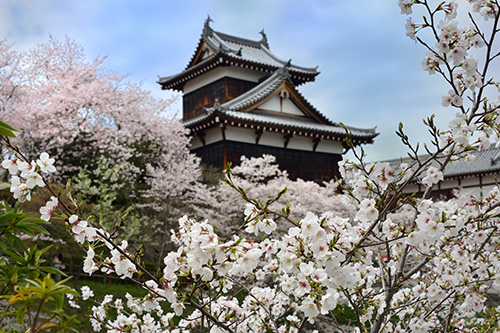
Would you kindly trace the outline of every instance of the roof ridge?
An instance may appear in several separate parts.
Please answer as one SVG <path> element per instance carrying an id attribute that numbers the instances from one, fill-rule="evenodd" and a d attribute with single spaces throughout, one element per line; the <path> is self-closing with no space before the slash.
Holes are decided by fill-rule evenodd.
<path id="1" fill-rule="evenodd" d="M 217 31 L 213 31 L 213 35 L 214 35 L 220 38 L 225 41 L 230 41 L 241 44 L 254 47 L 256 48 L 260 48 L 263 44 L 259 41 L 249 39 L 231 35 Z"/>

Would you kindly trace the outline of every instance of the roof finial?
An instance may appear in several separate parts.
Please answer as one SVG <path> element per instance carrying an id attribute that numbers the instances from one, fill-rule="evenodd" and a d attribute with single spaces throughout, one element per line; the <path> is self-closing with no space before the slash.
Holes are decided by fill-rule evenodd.
<path id="1" fill-rule="evenodd" d="M 289 59 L 287 63 L 286 62 L 285 67 L 291 67 L 291 63 L 292 59 Z"/>
<path id="2" fill-rule="evenodd" d="M 207 13 L 207 19 L 206 19 L 204 24 L 203 35 L 207 35 L 211 33 L 212 32 L 212 28 L 210 26 L 210 22 L 214 22 L 213 21 Z"/>
<path id="3" fill-rule="evenodd" d="M 262 38 L 260 42 L 269 49 L 269 43 L 268 45 L 267 35 L 265 33 L 263 28 L 259 33 L 262 35 Z"/>
<path id="4" fill-rule="evenodd" d="M 214 101 L 214 107 L 213 107 L 215 111 L 220 111 L 221 109 L 221 105 L 218 97 L 216 97 Z"/>
<path id="5" fill-rule="evenodd" d="M 288 68 L 288 66 L 284 65 L 286 66 L 284 66 L 277 70 L 278 75 L 279 75 L 285 78 L 285 79 L 289 79 L 290 78 L 290 74 Z"/>

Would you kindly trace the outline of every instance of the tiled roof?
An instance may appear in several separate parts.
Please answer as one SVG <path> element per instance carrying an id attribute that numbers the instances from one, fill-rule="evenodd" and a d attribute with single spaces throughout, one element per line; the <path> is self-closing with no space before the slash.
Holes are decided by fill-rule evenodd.
<path id="1" fill-rule="evenodd" d="M 297 130 L 305 130 L 318 132 L 338 136 L 346 136 L 346 132 L 343 127 L 337 124 L 330 125 L 317 123 L 313 119 L 294 117 L 285 115 L 275 114 L 259 111 L 244 112 L 232 111 L 227 111 L 224 113 L 233 118 L 251 122 L 288 127 Z M 352 133 L 353 137 L 360 138 L 372 138 L 377 135 L 374 129 L 360 129 L 351 127 L 347 127 Z"/>
<path id="2" fill-rule="evenodd" d="M 318 74 L 317 68 L 307 68 L 298 66 L 293 64 L 288 60 L 284 60 L 280 59 L 271 53 L 269 49 L 261 42 L 241 38 L 228 35 L 220 32 L 212 31 L 211 34 L 202 37 L 208 44 L 213 46 L 215 50 L 222 50 L 232 58 L 244 60 L 252 63 L 268 65 L 278 68 L 285 66 L 289 63 L 289 69 L 292 71 L 310 74 Z"/>
<path id="3" fill-rule="evenodd" d="M 289 75 L 285 66 L 276 71 L 268 78 L 262 82 L 252 89 L 233 99 L 220 106 L 224 109 L 231 110 L 240 110 L 261 100 L 268 96 L 278 88 L 284 81 L 288 79 Z"/>
<path id="4" fill-rule="evenodd" d="M 265 80 L 252 89 L 233 99 L 228 101 L 220 106 L 223 110 L 235 111 L 239 111 L 267 97 L 275 91 L 283 82 L 287 80 L 290 82 L 290 76 L 288 67 L 284 66 L 273 73 Z M 334 124 L 305 99 L 295 88 L 294 90 L 300 98 L 304 104 L 306 104 L 311 111 L 325 123 L 338 126 L 339 125 Z M 210 108 L 209 111 L 214 109 Z"/>
<path id="5" fill-rule="evenodd" d="M 443 174 L 445 178 L 460 178 L 468 176 L 483 175 L 487 174 L 500 173 L 500 148 L 491 147 L 492 148 L 471 152 L 471 154 L 475 155 L 475 159 L 469 163 L 463 158 L 451 162 L 447 165 Z M 410 158 L 401 159 L 386 161 L 393 165 L 403 162 L 410 162 Z M 424 160 L 429 156 L 427 155 L 420 156 L 421 160 Z M 437 161 L 432 164 L 436 167 L 438 167 Z"/>
<path id="6" fill-rule="evenodd" d="M 500 171 L 500 149 L 492 147 L 494 148 L 485 149 L 480 151 L 472 152 L 476 157 L 472 162 L 467 162 L 463 159 L 450 163 L 446 168 L 444 173 L 445 177 L 459 177 L 469 175 L 485 174 L 496 173 Z"/>
<path id="7" fill-rule="evenodd" d="M 272 94 L 284 81 L 288 80 L 289 76 L 286 66 L 274 72 L 268 79 L 267 79 L 252 89 L 241 95 L 223 104 L 206 109 L 205 113 L 186 120 L 183 122 L 186 127 L 193 127 L 206 121 L 216 112 L 222 116 L 233 120 L 278 127 L 285 127 L 298 132 L 303 131 L 314 132 L 337 137 L 346 137 L 345 129 L 337 123 L 332 122 L 324 116 L 299 94 L 303 101 L 323 122 L 323 124 L 312 118 L 298 117 L 281 114 L 252 110 L 254 111 L 240 111 L 244 108 L 260 101 Z M 377 134 L 374 129 L 361 129 L 352 127 L 348 127 L 353 137 L 359 140 L 371 141 Z"/>
<path id="8" fill-rule="evenodd" d="M 242 112 L 238 111 L 223 111 L 219 110 L 205 113 L 183 121 L 184 126 L 193 128 L 219 116 L 227 121 L 244 122 L 248 123 L 259 124 L 263 127 L 267 126 L 272 127 L 280 127 L 297 132 L 315 132 L 326 136 L 330 136 L 338 138 L 343 138 L 347 136 L 344 128 L 337 124 L 331 125 L 321 124 L 311 119 L 275 114 L 259 111 Z M 378 135 L 374 129 L 362 129 L 346 126 L 351 133 L 353 139 L 367 143 L 372 141 L 374 137 Z"/>
<path id="9" fill-rule="evenodd" d="M 261 33 L 263 37 L 260 41 L 251 40 L 229 35 L 224 33 L 214 31 L 209 25 L 210 19 L 208 18 L 196 50 L 185 70 L 174 75 L 159 78 L 158 83 L 167 89 L 173 88 L 179 90 L 179 82 L 186 82 L 185 76 L 193 77 L 199 75 L 216 66 L 230 63 L 234 65 L 250 67 L 262 70 L 266 72 L 271 72 L 286 65 L 293 77 L 293 81 L 298 84 L 314 80 L 314 77 L 319 74 L 317 67 L 311 68 L 302 67 L 291 63 L 291 60 L 282 60 L 270 52 L 267 40 L 263 31 Z M 198 50 L 201 46 L 204 42 L 215 52 L 211 56 L 193 65 Z"/>

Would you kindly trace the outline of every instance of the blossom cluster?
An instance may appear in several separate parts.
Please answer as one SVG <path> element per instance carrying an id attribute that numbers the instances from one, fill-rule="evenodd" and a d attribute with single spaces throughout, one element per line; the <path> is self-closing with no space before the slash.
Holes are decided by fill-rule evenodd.
<path id="1" fill-rule="evenodd" d="M 422 5 L 427 11 L 428 17 L 420 24 L 414 22 L 409 17 L 406 27 L 408 36 L 415 40 L 421 30 L 430 29 L 435 37 L 435 44 L 423 43 L 427 49 L 427 55 L 422 63 L 423 69 L 430 74 L 439 73 L 450 85 L 450 89 L 446 95 L 442 97 L 442 106 L 447 107 L 451 106 L 459 109 L 455 119 L 450 122 L 449 130 L 441 132 L 441 141 L 444 146 L 451 141 L 463 149 L 468 149 L 472 144 L 479 150 L 488 148 L 492 140 L 498 137 L 500 120 L 497 111 L 499 103 L 485 96 L 487 92 L 492 95 L 498 92 L 499 83 L 486 76 L 488 66 L 479 69 L 480 62 L 474 57 L 479 53 L 477 49 L 493 47 L 493 42 L 496 32 L 488 34 L 481 31 L 477 21 L 473 20 L 469 27 L 461 27 L 456 19 L 458 6 L 456 1 L 442 1 L 434 8 L 429 1 L 399 0 L 399 5 L 403 14 L 409 15 L 413 13 L 413 8 Z M 471 12 L 477 13 L 486 20 L 498 15 L 499 7 L 497 1 L 469 0 Z M 429 22 L 438 22 L 439 13 L 444 13 L 444 18 L 434 25 Z M 489 114 L 486 118 L 478 111 L 479 107 Z M 465 103 L 469 101 L 473 102 L 470 108 Z"/>
<path id="2" fill-rule="evenodd" d="M 2 167 L 8 170 L 11 176 L 10 183 L 11 183 L 10 190 L 13 194 L 14 198 L 21 202 L 27 201 L 31 201 L 31 192 L 36 186 L 43 187 L 45 186 L 45 182 L 39 172 L 47 174 L 56 172 L 54 165 L 55 160 L 49 157 L 48 153 L 43 152 L 37 160 L 30 163 L 27 161 L 16 157 L 2 161 Z"/>
<path id="3" fill-rule="evenodd" d="M 442 326 L 442 312 L 455 303 L 456 309 L 450 324 L 465 329 L 484 322 L 477 314 L 485 310 L 485 292 L 492 287 L 500 287 L 500 255 L 496 245 L 488 240 L 498 236 L 499 219 L 490 216 L 500 216 L 500 191 L 497 187 L 481 200 L 471 197 L 462 202 L 455 201 L 437 202 L 426 199 L 416 201 L 415 218 L 408 223 L 396 214 L 386 216 L 377 197 L 397 189 L 397 185 L 407 180 L 411 169 L 404 165 L 395 169 L 385 163 L 370 165 L 365 168 L 345 159 L 340 163 L 342 172 L 353 186 L 349 203 L 357 206 L 357 215 L 352 219 L 325 213 L 320 216 L 309 213 L 284 233 L 279 233 L 263 207 L 255 201 L 249 202 L 245 210 L 244 228 L 252 237 L 246 238 L 236 234 L 228 238 L 222 238 L 208 221 L 198 222 L 185 216 L 179 219 L 179 229 L 170 231 L 177 250 L 171 252 L 163 259 L 164 267 L 160 276 L 151 275 L 142 285 L 149 293 L 144 297 L 127 296 L 123 299 L 107 296 L 93 308 L 91 320 L 94 330 L 160 332 L 188 332 L 202 327 L 208 315 L 215 331 L 253 332 L 257 331 L 296 332 L 304 325 L 320 325 L 318 318 L 331 316 L 337 307 L 349 307 L 358 314 L 357 326 L 361 328 L 373 325 L 373 317 L 387 312 L 383 325 L 390 331 L 423 331 Z M 103 229 L 93 227 L 85 220 L 72 213 L 67 219 L 69 232 L 87 251 L 83 269 L 89 275 L 99 269 L 106 273 L 113 273 L 123 278 L 131 278 L 138 271 L 137 262 L 129 251 L 127 241 L 117 245 Z M 41 210 L 42 217 L 49 220 L 60 205 L 53 196 Z M 398 287 L 389 299 L 379 292 L 381 286 L 396 283 Z M 440 180 L 439 172 L 429 167 L 425 182 L 435 183 Z M 84 288 L 81 297 L 92 297 L 92 290 Z M 109 257 L 103 251 L 96 257 L 95 247 L 108 249 Z M 389 321 L 396 311 L 401 321 L 396 323 Z M 163 303 L 168 303 L 172 311 L 165 312 Z M 356 189 L 357 184 L 363 184 L 364 190 Z M 404 304 L 419 304 L 415 309 Z M 406 265 L 399 263 L 404 254 Z M 200 292 L 205 296 L 192 298 Z"/>
<path id="4" fill-rule="evenodd" d="M 100 328 L 111 308 L 121 309 L 116 319 L 106 324 L 109 329 L 119 330 L 132 327 L 179 332 L 188 332 L 203 325 L 204 311 L 209 313 L 225 326 L 218 328 L 221 333 L 233 328 L 238 332 L 264 331 L 270 329 L 279 332 L 296 332 L 304 319 L 313 324 L 318 317 L 328 315 L 339 306 L 351 307 L 359 312 L 361 325 L 368 325 L 374 314 L 383 313 L 387 307 L 397 309 L 400 323 L 386 322 L 389 331 L 425 331 L 443 325 L 437 310 L 444 310 L 459 299 L 455 315 L 451 322 L 458 327 L 464 328 L 480 324 L 483 320 L 476 315 L 485 309 L 485 291 L 493 285 L 500 286 L 500 256 L 495 244 L 487 243 L 489 236 L 497 234 L 498 218 L 484 222 L 484 214 L 498 214 L 499 191 L 496 187 L 480 205 L 471 197 L 463 204 L 456 201 L 439 202 L 424 199 L 418 203 L 415 224 L 405 228 L 396 217 L 384 221 L 374 237 L 388 240 L 386 247 L 368 246 L 364 250 L 356 249 L 368 228 L 362 223 L 357 223 L 325 213 L 322 217 L 309 213 L 283 236 L 266 238 L 260 242 L 240 237 L 222 240 L 210 224 L 183 217 L 179 221 L 179 230 L 172 235 L 179 248 L 165 257 L 161 283 L 151 280 L 144 284 L 151 294 L 143 298 L 127 297 L 127 311 L 122 306 L 109 307 L 110 301 L 93 310 L 95 327 Z M 399 278 L 401 284 L 388 304 L 378 290 L 385 279 L 384 270 Z M 192 294 L 198 288 L 205 290 L 205 297 L 196 301 L 197 309 L 186 313 L 189 304 L 185 294 Z M 410 267 L 400 268 L 398 260 L 403 251 L 408 251 L 407 261 Z M 174 311 L 165 315 L 160 305 L 166 300 Z M 237 291 L 247 285 L 245 296 L 241 301 L 236 297 Z M 425 262 L 426 270 L 412 271 L 412 266 Z M 173 327 L 175 315 L 184 317 Z M 371 302 L 362 306 L 364 298 L 370 298 Z M 419 304 L 419 307 L 405 307 L 405 304 Z M 356 260 L 348 259 L 354 252 Z M 287 320 L 279 325 L 280 319 Z"/>

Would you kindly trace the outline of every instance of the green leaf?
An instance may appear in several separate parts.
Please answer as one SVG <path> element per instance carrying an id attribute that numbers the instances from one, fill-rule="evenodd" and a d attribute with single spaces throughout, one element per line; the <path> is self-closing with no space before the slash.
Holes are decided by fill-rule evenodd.
<path id="1" fill-rule="evenodd" d="M 12 131 L 20 131 L 17 129 L 11 125 L 2 121 L 0 121 L 0 127 L 6 128 Z"/>
<path id="2" fill-rule="evenodd" d="M 25 226 L 31 231 L 37 233 L 45 234 L 46 235 L 50 235 L 50 233 L 44 228 L 40 226 L 35 224 L 30 223 L 28 224 L 22 225 Z"/>
<path id="3" fill-rule="evenodd" d="M 9 322 L 6 324 L 8 324 L 10 328 L 14 330 L 14 332 L 22 332 L 22 331 L 19 326 L 17 326 L 13 323 Z"/>
<path id="4" fill-rule="evenodd" d="M 24 321 L 24 317 L 27 309 L 26 306 L 23 306 L 18 309 L 16 317 L 16 321 L 18 324 L 22 324 Z"/>
<path id="5" fill-rule="evenodd" d="M 57 327 L 58 325 L 55 323 L 48 322 L 43 324 L 38 328 L 41 329 L 45 329 L 53 327 Z"/>
<path id="6" fill-rule="evenodd" d="M 286 193 L 287 191 L 287 187 L 284 188 L 284 189 L 279 192 L 278 197 L 280 197 Z"/>
<path id="7" fill-rule="evenodd" d="M 230 161 L 228 162 L 227 163 L 226 167 L 226 171 L 229 175 L 231 172 L 232 162 Z"/>
<path id="8" fill-rule="evenodd" d="M 60 312 L 63 308 L 65 296 L 64 294 L 56 294 L 58 295 L 54 295 L 55 302 L 56 306 L 56 312 Z"/>
<path id="9" fill-rule="evenodd" d="M 11 277 L 11 281 L 13 285 L 16 285 L 18 282 L 18 275 L 19 267 L 15 266 L 11 271 L 10 273 Z"/>
<path id="10" fill-rule="evenodd" d="M 47 266 L 43 266 L 39 267 L 40 270 L 46 272 L 46 273 L 55 274 L 59 274 L 64 276 L 68 276 L 65 273 L 53 267 Z"/>
<path id="11" fill-rule="evenodd" d="M 16 137 L 16 136 L 12 131 L 2 127 L 0 127 L 0 135 L 3 135 L 9 137 Z"/>

